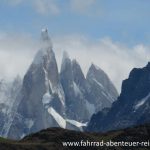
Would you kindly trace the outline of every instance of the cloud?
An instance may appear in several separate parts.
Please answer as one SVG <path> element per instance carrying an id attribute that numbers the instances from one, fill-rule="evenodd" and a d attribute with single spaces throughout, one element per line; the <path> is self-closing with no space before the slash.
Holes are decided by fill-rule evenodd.
<path id="1" fill-rule="evenodd" d="M 74 10 L 75 12 L 84 13 L 86 12 L 95 4 L 96 0 L 86 0 L 81 2 L 81 0 L 70 0 L 70 5 L 73 11 Z"/>
<path id="2" fill-rule="evenodd" d="M 66 4 L 65 2 L 65 5 L 58 5 L 62 3 L 59 2 L 59 0 L 29 0 L 23 1 L 25 0 L 1 0 L 6 4 L 10 4 L 8 5 L 16 6 L 21 5 L 26 3 L 31 6 L 33 7 L 34 11 L 42 15 L 56 15 L 60 14 L 61 9 L 63 12 L 64 8 L 67 8 L 68 11 L 73 11 L 77 13 L 86 14 L 90 14 L 94 12 L 92 11 L 89 12 L 96 2 L 98 0 L 83 0 L 81 3 L 81 0 L 68 0 Z"/>
<path id="3" fill-rule="evenodd" d="M 144 46 L 143 44 L 139 44 L 132 47 L 131 48 L 124 45 L 120 43 L 112 41 L 110 38 L 107 38 L 99 39 L 93 42 L 93 41 L 85 37 L 79 36 L 70 36 L 66 37 L 62 37 L 59 39 L 54 39 L 54 44 L 56 52 L 60 54 L 64 50 L 68 51 L 71 57 L 72 58 L 76 58 L 80 63 L 84 71 L 85 76 L 86 74 L 88 69 L 92 62 L 97 65 L 105 71 L 116 86 L 119 92 L 120 92 L 122 81 L 123 80 L 127 78 L 131 70 L 135 67 L 142 67 L 146 65 L 149 60 L 150 56 L 149 47 Z M 60 60 L 61 56 L 60 58 L 57 54 L 57 60 L 61 61 Z M 59 61 L 59 65 L 60 67 L 60 63 Z"/>
<path id="4" fill-rule="evenodd" d="M 55 51 L 59 69 L 60 69 L 61 62 L 62 58 L 62 54 L 65 49 L 69 54 L 72 59 L 75 58 L 80 63 L 85 75 L 86 75 L 88 69 L 92 62 L 104 70 L 108 74 L 110 78 L 116 86 L 119 92 L 120 90 L 122 81 L 128 77 L 130 71 L 135 67 L 142 67 L 146 65 L 149 60 L 150 56 L 149 47 L 145 46 L 146 45 L 140 44 L 136 45 L 130 48 L 126 46 L 119 43 L 113 41 L 109 38 L 98 39 L 94 41 L 86 37 L 79 35 L 68 35 L 64 36 L 58 37 L 53 37 L 52 39 L 54 47 L 54 51 Z M 40 47 L 38 40 L 33 39 L 30 35 L 26 35 L 12 34 L 1 33 L 0 40 L 0 78 L 5 78 L 10 79 L 14 78 L 18 73 L 23 77 L 31 63 L 33 59 L 35 54 Z"/>
<path id="5" fill-rule="evenodd" d="M 28 4 L 28 5 L 32 6 L 34 10 L 38 13 L 42 15 L 56 15 L 60 13 L 60 8 L 59 8 L 57 3 L 56 0 L 26 0 L 26 4 L 27 2 Z M 15 7 L 24 3 L 25 3 L 25 1 L 23 0 L 4 0 L 1 2 L 5 2 L 3 3 L 11 5 Z"/>
<path id="6" fill-rule="evenodd" d="M 33 6 L 38 13 L 45 15 L 45 14 L 49 14 L 56 15 L 60 13 L 60 10 L 58 6 L 54 0 L 32 0 Z"/>
<path id="7" fill-rule="evenodd" d="M 29 35 L 17 34 L 11 34 L 0 32 L 0 71 L 0 78 L 6 78 L 7 80 L 11 80 L 18 74 L 22 76 L 24 76 L 24 75 L 28 68 L 35 54 L 37 49 L 38 49 L 38 45 L 34 39 Z"/>

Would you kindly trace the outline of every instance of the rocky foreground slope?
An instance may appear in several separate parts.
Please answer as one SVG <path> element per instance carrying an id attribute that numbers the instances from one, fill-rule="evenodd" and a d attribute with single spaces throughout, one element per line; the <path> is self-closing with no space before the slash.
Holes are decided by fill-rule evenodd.
<path id="1" fill-rule="evenodd" d="M 74 150 L 83 149 L 87 150 L 91 149 L 96 150 L 129 150 L 133 149 L 138 150 L 146 150 L 150 149 L 150 147 L 63 147 L 62 142 L 68 141 L 69 142 L 74 141 L 72 142 L 77 142 L 82 140 L 85 141 L 89 141 L 96 142 L 104 140 L 105 142 L 110 140 L 115 141 L 125 141 L 129 142 L 133 141 L 144 142 L 149 140 L 150 134 L 150 124 L 147 124 L 139 126 L 125 129 L 122 130 L 112 131 L 105 133 L 95 133 L 81 132 L 58 128 L 50 128 L 28 136 L 19 141 L 13 141 L 0 138 L 0 149 L 3 150 Z"/>

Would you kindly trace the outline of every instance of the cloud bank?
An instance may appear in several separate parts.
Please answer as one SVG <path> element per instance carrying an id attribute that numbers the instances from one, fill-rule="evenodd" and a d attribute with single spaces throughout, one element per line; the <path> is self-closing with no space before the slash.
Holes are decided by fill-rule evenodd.
<path id="1" fill-rule="evenodd" d="M 75 58 L 80 63 L 85 75 L 86 75 L 88 69 L 92 62 L 104 70 L 109 76 L 120 92 L 122 80 L 128 77 L 128 75 L 132 68 L 137 67 L 142 67 L 146 65 L 149 60 L 150 56 L 149 47 L 144 46 L 143 44 L 139 44 L 134 46 L 130 48 L 125 46 L 120 43 L 115 42 L 108 38 L 98 39 L 94 41 L 86 37 L 79 35 L 68 35 L 70 36 L 53 37 L 52 39 L 54 47 L 54 50 L 56 54 L 56 58 L 58 62 L 59 70 L 62 58 L 62 54 L 65 49 L 69 54 L 72 59 Z M 39 41 L 35 39 L 28 35 L 17 35 L 13 34 L 13 35 L 1 33 L 0 40 L 0 78 L 4 78 L 11 79 L 15 77 L 15 76 L 19 74 L 23 77 L 28 68 L 32 61 L 35 54 L 40 47 Z"/>
<path id="2" fill-rule="evenodd" d="M 74 37 L 65 37 L 55 41 L 55 48 L 58 52 L 59 51 L 64 49 L 69 52 L 71 58 L 76 58 L 80 63 L 83 68 L 85 75 L 87 71 L 92 62 L 93 63 L 97 65 L 105 71 L 109 76 L 113 82 L 116 86 L 119 92 L 121 87 L 122 81 L 128 77 L 130 71 L 135 67 L 142 67 L 146 65 L 149 60 L 150 56 L 149 47 L 144 46 L 143 44 L 139 44 L 134 46 L 130 48 L 120 43 L 115 42 L 113 41 L 109 38 L 97 39 L 97 41 L 91 41 L 91 40 L 81 36 L 78 36 Z"/>
<path id="3" fill-rule="evenodd" d="M 5 78 L 8 80 L 13 78 L 18 74 L 20 74 L 22 77 L 29 66 L 31 62 L 32 58 L 36 51 L 36 50 L 38 47 L 35 40 L 30 37 L 29 35 L 11 34 L 0 32 L 0 71 L 0 80 L 1 78 Z"/>

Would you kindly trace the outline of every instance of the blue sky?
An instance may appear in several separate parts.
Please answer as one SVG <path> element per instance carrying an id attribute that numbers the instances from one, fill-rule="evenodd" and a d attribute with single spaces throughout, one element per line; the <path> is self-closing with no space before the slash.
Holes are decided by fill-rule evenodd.
<path id="1" fill-rule="evenodd" d="M 71 58 L 76 58 L 80 63 L 85 75 L 92 62 L 104 70 L 109 76 L 120 92 L 122 80 L 127 78 L 132 68 L 145 66 L 148 61 L 150 61 L 150 0 L 1 0 L 0 3 L 0 79 L 2 78 L 13 79 L 18 73 L 23 77 L 32 61 L 35 54 L 40 47 L 39 42 L 41 29 L 47 27 L 51 36 L 59 69 L 61 65 L 62 54 L 64 50 L 68 51 Z"/>
<path id="2" fill-rule="evenodd" d="M 30 33 L 34 36 L 38 36 L 40 28 L 47 26 L 51 35 L 55 35 L 78 34 L 85 35 L 93 39 L 105 37 L 111 37 L 114 41 L 118 41 L 123 42 L 129 45 L 140 43 L 144 43 L 149 45 L 150 41 L 150 35 L 149 37 L 150 29 L 150 22 L 149 18 L 150 12 L 149 5 L 150 7 L 150 0 L 1 0 L 0 5 L 0 30 L 10 32 L 23 32 Z"/>

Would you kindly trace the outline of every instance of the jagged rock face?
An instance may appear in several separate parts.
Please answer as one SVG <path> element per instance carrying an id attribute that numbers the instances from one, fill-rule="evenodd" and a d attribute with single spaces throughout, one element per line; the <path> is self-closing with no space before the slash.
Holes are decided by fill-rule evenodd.
<path id="1" fill-rule="evenodd" d="M 117 101 L 113 104 L 111 109 L 106 112 L 102 111 L 93 116 L 89 124 L 87 129 L 91 131 L 104 131 L 114 129 L 123 128 L 134 125 L 150 122 L 149 116 L 150 114 L 150 62 L 146 67 L 139 69 L 136 68 L 132 70 L 129 76 L 129 78 L 123 81 L 121 94 L 120 95 Z"/>
<path id="2" fill-rule="evenodd" d="M 69 119 L 73 119 L 79 121 L 86 121 L 90 118 L 90 114 L 85 104 L 86 102 L 83 91 L 85 90 L 84 85 L 84 83 L 85 79 L 81 69 L 77 62 L 75 61 L 72 62 L 66 53 L 65 51 L 63 58 L 61 69 L 60 77 L 63 88 L 65 93 L 66 105 L 66 112 L 67 116 Z"/>
<path id="3" fill-rule="evenodd" d="M 95 105 L 96 112 L 100 111 L 101 110 L 106 107 L 110 107 L 113 102 L 117 99 L 118 95 L 116 88 L 114 86 L 104 71 L 103 71 L 98 67 L 93 64 L 92 64 L 88 71 L 86 79 L 87 79 L 89 87 L 88 90 L 88 98 L 90 102 L 91 103 Z"/>
<path id="4" fill-rule="evenodd" d="M 60 74 L 58 71 L 57 63 L 55 58 L 55 54 L 52 46 L 51 39 L 49 38 L 47 29 L 43 29 L 41 37 L 41 49 L 37 53 L 32 63 L 24 77 L 22 85 L 19 89 L 13 103 L 12 108 L 8 116 L 3 122 L 4 126 L 2 130 L 2 136 L 7 137 L 14 139 L 19 139 L 28 134 L 34 132 L 50 127 L 58 127 L 77 130 L 83 130 L 82 126 L 86 126 L 86 122 L 88 122 L 91 116 L 96 112 L 101 109 L 105 107 L 110 107 L 112 102 L 117 98 L 117 92 L 115 88 L 105 73 L 100 69 L 92 65 L 89 70 L 86 79 L 83 73 L 79 64 L 76 60 L 71 60 L 65 51 L 64 54 Z M 0 113 L 0 117 L 4 120 L 5 115 L 2 113 Z"/>
<path id="5" fill-rule="evenodd" d="M 44 70 L 40 68 L 42 66 L 36 67 L 34 68 L 36 69 L 32 69 L 31 70 L 32 66 L 31 67 L 27 73 L 24 78 L 23 85 L 21 92 L 21 98 L 20 103 L 17 110 L 17 114 L 16 114 L 12 125 L 11 126 L 9 133 L 9 136 L 12 138 L 16 138 L 20 137 L 24 134 L 28 134 L 29 132 L 33 132 L 39 130 L 43 128 L 47 128 L 49 126 L 48 123 L 51 123 L 51 120 L 47 118 L 48 114 L 42 102 L 43 96 L 47 91 L 45 83 L 45 75 Z M 17 128 L 16 126 L 17 124 Z"/>
<path id="6" fill-rule="evenodd" d="M 19 138 L 25 134 L 47 128 L 50 126 L 58 126 L 58 123 L 56 121 L 48 111 L 49 106 L 51 106 L 58 112 L 63 116 L 65 115 L 64 108 L 64 104 L 65 102 L 63 90 L 59 81 L 59 77 L 58 72 L 57 65 L 54 53 L 51 46 L 52 45 L 47 44 L 50 43 L 47 35 L 47 31 L 45 31 L 45 36 L 43 35 L 44 33 L 42 32 L 42 36 L 44 36 L 44 47 L 39 51 L 35 57 L 33 62 L 30 67 L 24 78 L 21 93 L 21 99 L 12 125 L 11 126 L 8 137 L 13 138 Z"/>
<path id="7" fill-rule="evenodd" d="M 102 70 L 94 65 L 91 65 L 86 78 L 85 78 L 80 66 L 76 60 L 71 61 L 65 51 L 62 63 L 60 76 L 62 85 L 65 93 L 66 102 L 67 114 L 69 118 L 73 118 L 76 120 L 80 121 L 85 120 L 83 121 L 88 121 L 92 114 L 102 109 L 102 108 L 109 107 L 111 106 L 112 102 L 116 100 L 118 95 L 117 91 L 108 77 Z"/>
<path id="8" fill-rule="evenodd" d="M 121 101 L 125 101 L 131 103 L 136 101 L 137 100 L 142 99 L 142 98 L 147 96 L 149 94 L 150 90 L 150 62 L 146 67 L 142 68 L 143 69 L 137 68 L 133 69 L 130 74 L 128 79 L 123 82 L 122 86 L 122 90 L 121 94 L 119 98 Z"/>
<path id="9" fill-rule="evenodd" d="M 83 73 L 79 64 L 76 60 L 73 60 L 72 63 L 72 69 L 74 81 L 80 88 L 83 93 L 86 93 L 87 85 L 87 83 Z"/>

